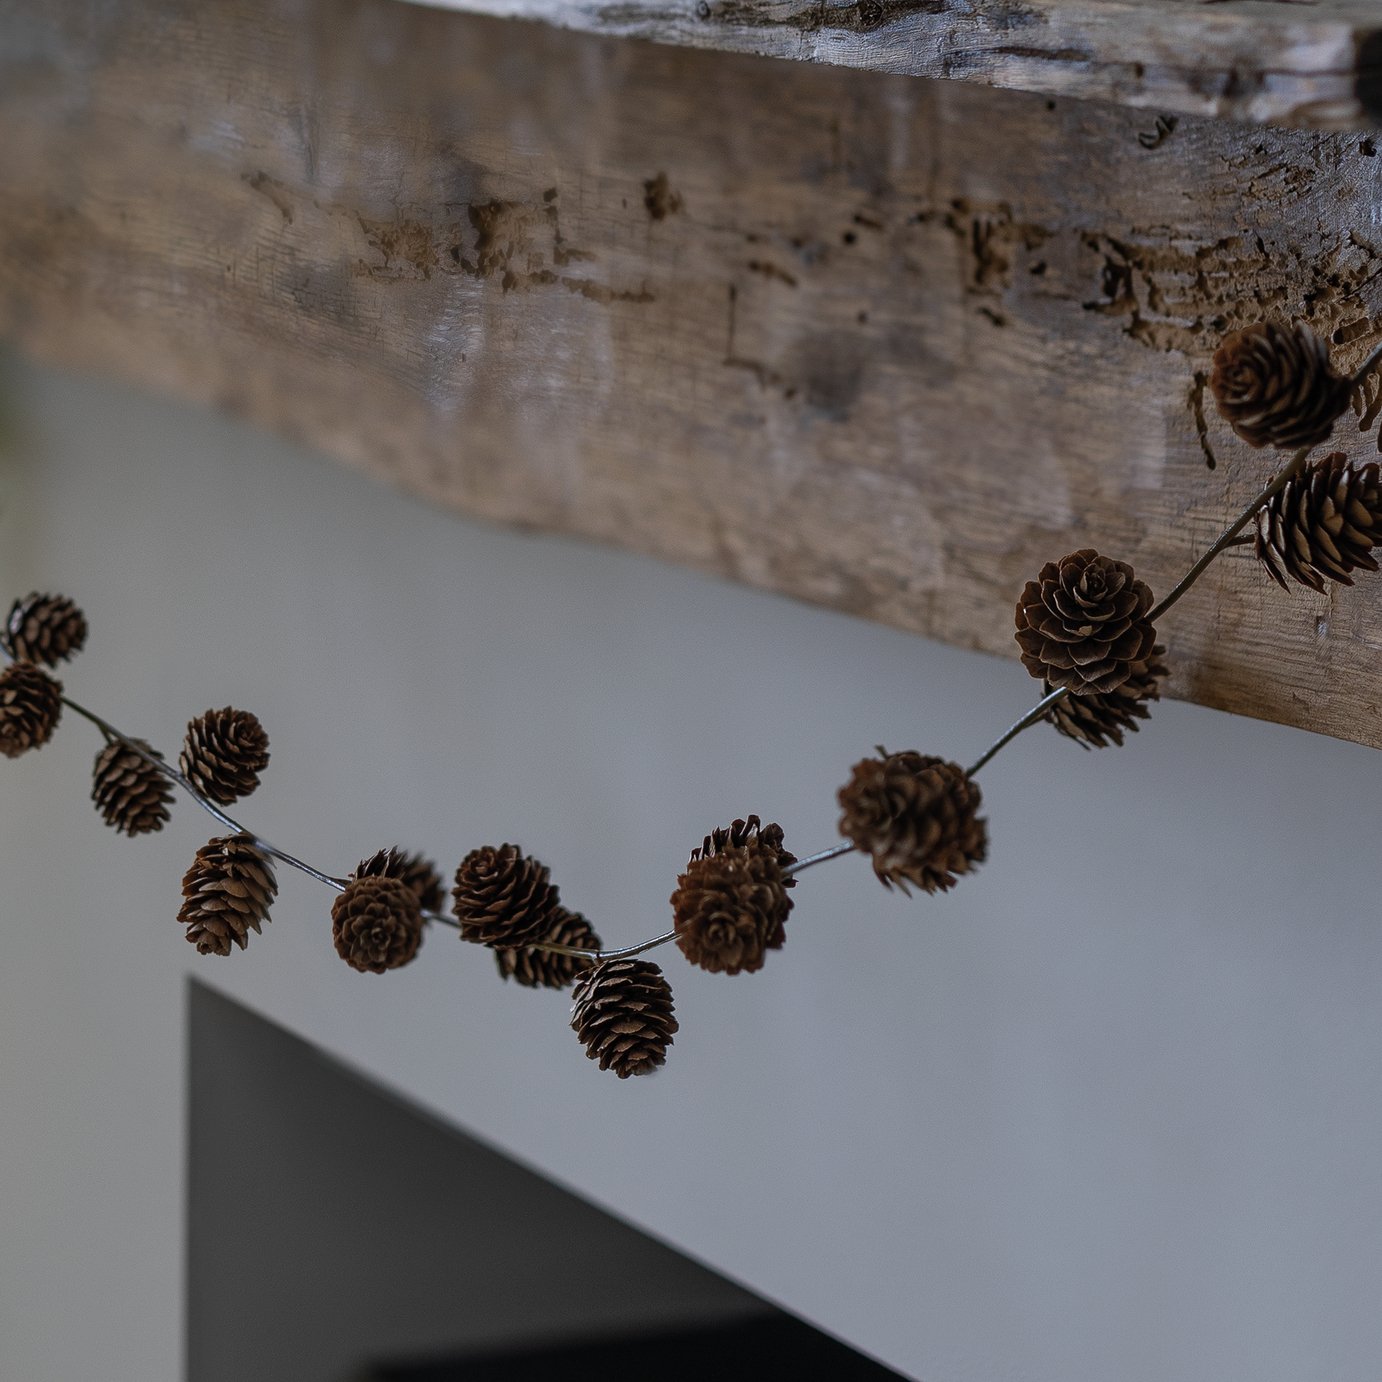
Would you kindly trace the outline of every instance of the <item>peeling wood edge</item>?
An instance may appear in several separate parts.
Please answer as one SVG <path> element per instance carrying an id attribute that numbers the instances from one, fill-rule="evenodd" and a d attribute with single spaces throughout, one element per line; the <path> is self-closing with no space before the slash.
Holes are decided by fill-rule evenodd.
<path id="1" fill-rule="evenodd" d="M 944 0 L 633 0 L 446 0 L 445 8 L 601 35 L 927 78 L 962 81 L 1050 96 L 1103 100 L 1128 107 L 1244 122 L 1333 130 L 1370 129 L 1382 123 L 1382 15 L 1318 14 L 1290 4 L 1281 18 L 1200 5 L 1150 13 L 1126 0 L 1026 0 L 1020 5 L 979 0 L 960 13 Z M 1047 41 L 1015 42 L 1018 33 Z"/>

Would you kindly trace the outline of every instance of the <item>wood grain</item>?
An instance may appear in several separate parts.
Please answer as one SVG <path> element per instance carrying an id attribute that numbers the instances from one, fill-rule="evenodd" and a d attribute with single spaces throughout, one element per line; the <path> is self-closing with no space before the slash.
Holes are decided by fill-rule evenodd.
<path id="1" fill-rule="evenodd" d="M 1370 136 L 1259 129 L 937 82 L 599 39 L 373 0 L 138 0 L 102 8 L 58 0 L 0 26 L 0 332 L 36 355 L 228 408 L 470 515 L 613 543 L 952 642 L 1012 656 L 1013 600 L 1042 563 L 1086 544 L 1128 561 L 1162 593 L 1270 472 L 1271 458 L 1238 445 L 1203 405 L 1203 372 L 1222 331 L 1268 314 L 1309 318 L 1349 368 L 1382 338 L 1382 235 L 1374 228 L 1381 160 Z M 1163 622 L 1177 696 L 1381 746 L 1382 583 L 1283 596 L 1241 548 L 1224 559 Z M 1362 456 L 1376 446 L 1346 421 L 1339 438 Z"/>
<path id="2" fill-rule="evenodd" d="M 1382 105 L 1382 14 L 1375 0 L 439 0 L 450 8 L 537 20 L 586 32 L 933 78 L 954 79 L 1049 95 L 1094 98 L 1171 113 L 1324 128 L 1364 127 L 1377 121 Z"/>

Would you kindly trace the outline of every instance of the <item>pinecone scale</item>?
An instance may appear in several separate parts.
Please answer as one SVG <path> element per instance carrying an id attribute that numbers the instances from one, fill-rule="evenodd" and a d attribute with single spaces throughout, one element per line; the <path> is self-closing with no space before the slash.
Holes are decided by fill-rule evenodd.
<path id="1" fill-rule="evenodd" d="M 92 799 L 106 824 L 130 837 L 159 831 L 169 819 L 174 793 L 165 774 L 133 747 L 119 740 L 111 740 L 97 755 L 93 770 Z M 146 754 L 161 758 L 144 740 L 133 740 L 134 744 Z"/>
<path id="2" fill-rule="evenodd" d="M 670 986 L 657 965 L 638 959 L 608 960 L 579 976 L 573 996 L 572 1025 L 589 1058 L 598 1061 L 600 1069 L 613 1071 L 622 1079 L 651 1072 L 665 1063 L 666 1053 L 678 1028 Z"/>
<path id="3" fill-rule="evenodd" d="M 62 714 L 62 685 L 38 667 L 28 662 L 14 662 L 0 672 L 0 754 L 13 759 L 32 749 L 40 748 L 51 739 Z"/>
<path id="4" fill-rule="evenodd" d="M 187 927 L 186 938 L 203 954 L 229 955 L 233 946 L 245 949 L 251 929 L 258 935 L 278 890 L 272 862 L 250 834 L 245 833 L 213 839 L 200 849 L 182 884 L 184 899 L 177 920 Z"/>
<path id="5" fill-rule="evenodd" d="M 54 669 L 61 661 L 69 660 L 82 650 L 88 635 L 87 621 L 79 608 L 68 597 L 35 593 L 13 603 L 0 636 L 0 641 L 17 660 L 43 665 Z"/>
<path id="6" fill-rule="evenodd" d="M 1329 580 L 1352 586 L 1352 571 L 1380 569 L 1372 550 L 1382 538 L 1382 482 L 1379 463 L 1353 464 L 1343 452 L 1336 452 L 1311 463 L 1301 474 L 1292 477 L 1258 514 L 1254 545 L 1258 561 L 1284 590 L 1290 578 L 1321 593 Z"/>

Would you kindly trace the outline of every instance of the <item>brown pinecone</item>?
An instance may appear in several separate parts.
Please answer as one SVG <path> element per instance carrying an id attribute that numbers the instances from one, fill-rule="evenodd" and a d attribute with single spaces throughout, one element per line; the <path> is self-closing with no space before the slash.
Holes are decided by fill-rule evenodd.
<path id="1" fill-rule="evenodd" d="M 374 877 L 387 877 L 401 880 L 416 894 L 421 912 L 438 913 L 444 904 L 444 884 L 434 864 L 421 856 L 406 852 L 395 846 L 379 851 L 368 859 L 361 862 L 351 878 Z"/>
<path id="2" fill-rule="evenodd" d="M 49 741 L 62 715 L 62 685 L 32 663 L 14 662 L 0 672 L 0 754 L 13 759 L 31 749 L 40 748 Z"/>
<path id="3" fill-rule="evenodd" d="M 259 720 L 252 713 L 240 711 L 228 706 L 220 710 L 211 710 L 189 723 L 179 761 L 182 773 L 203 796 L 218 805 L 229 805 L 254 791 L 269 760 L 268 738 Z"/>
<path id="4" fill-rule="evenodd" d="M 1060 733 L 1079 742 L 1085 749 L 1124 743 L 1124 731 L 1136 732 L 1139 727 L 1137 721 L 1150 717 L 1148 702 L 1160 699 L 1160 680 L 1167 675 L 1168 669 L 1160 660 L 1166 649 L 1160 644 L 1153 647 L 1149 661 L 1135 664 L 1128 680 L 1112 692 L 1065 697 L 1050 710 L 1049 719 Z M 1046 682 L 1044 692 L 1054 689 Z"/>
<path id="5" fill-rule="evenodd" d="M 721 852 L 728 846 L 750 845 L 756 850 L 772 856 L 783 871 L 796 862 L 798 857 L 783 848 L 784 833 L 780 825 L 772 823 L 763 828 L 758 815 L 751 815 L 746 819 L 736 819 L 729 828 L 716 829 L 704 838 L 702 846 L 692 851 L 690 858 L 692 862 L 703 857 L 710 857 Z M 797 880 L 794 876 L 783 878 L 783 886 L 790 889 L 796 885 Z"/>
<path id="6" fill-rule="evenodd" d="M 1092 549 L 1081 549 L 1058 562 L 1044 564 L 1036 581 L 1027 582 L 1016 608 L 1016 636 L 1023 664 L 1033 676 L 1078 695 L 1113 691 L 1131 676 L 1134 665 L 1150 658 L 1156 630 L 1146 616 L 1154 603 L 1150 587 L 1135 578 L 1132 566 L 1099 555 Z"/>
<path id="7" fill-rule="evenodd" d="M 453 889 L 453 907 L 462 939 L 497 947 L 521 946 L 543 938 L 551 926 L 558 903 L 558 890 L 549 882 L 549 869 L 507 842 L 499 847 L 486 846 L 469 853 L 458 868 Z"/>
<path id="8" fill-rule="evenodd" d="M 1302 321 L 1288 327 L 1277 322 L 1259 322 L 1225 336 L 1214 356 L 1209 384 L 1220 412 L 1240 438 L 1255 447 L 1272 446 L 1285 450 L 1317 445 L 1329 437 L 1336 419 L 1348 408 L 1353 384 L 1333 371 L 1325 343 Z"/>
<path id="9" fill-rule="evenodd" d="M 1287 480 L 1285 487 L 1258 513 L 1254 551 L 1273 579 L 1285 590 L 1288 576 L 1321 593 L 1328 579 L 1350 586 L 1352 570 L 1378 571 L 1378 563 L 1370 551 L 1382 538 L 1382 485 L 1377 462 L 1355 465 L 1340 451 L 1312 462 L 1302 473 Z"/>
<path id="10" fill-rule="evenodd" d="M 0 638 L 0 642 L 16 659 L 55 668 L 61 660 L 69 660 L 82 650 L 87 637 L 88 625 L 83 613 L 71 600 L 63 596 L 35 593 L 13 603 Z"/>
<path id="11" fill-rule="evenodd" d="M 584 970 L 590 967 L 590 960 L 524 946 L 515 948 L 496 949 L 494 953 L 500 976 L 526 987 L 564 989 Z M 600 939 L 585 917 L 558 906 L 553 914 L 550 930 L 541 940 L 583 949 L 596 950 L 602 948 Z"/>
<path id="12" fill-rule="evenodd" d="M 981 803 L 981 791 L 957 763 L 910 751 L 890 754 L 880 747 L 879 756 L 856 763 L 849 782 L 837 793 L 842 815 L 839 827 L 842 835 L 872 857 L 874 872 L 885 886 L 897 885 L 907 894 L 909 882 L 930 893 L 945 889 L 987 857 L 987 823 L 976 815 Z"/>
<path id="13" fill-rule="evenodd" d="M 96 756 L 93 773 L 92 799 L 106 824 L 131 837 L 159 831 L 169 819 L 174 793 L 167 777 L 136 750 L 120 740 L 111 740 Z M 145 752 L 161 758 L 144 740 L 133 740 Z"/>
<path id="14" fill-rule="evenodd" d="M 620 1079 L 649 1072 L 665 1063 L 666 1050 L 678 1029 L 670 987 L 658 966 L 638 959 L 609 960 L 581 974 L 575 986 L 571 1024 L 591 1059 L 598 1060 L 601 1070 L 613 1069 Z"/>
<path id="15" fill-rule="evenodd" d="M 354 878 L 334 901 L 332 908 L 332 932 L 336 951 L 351 967 L 361 972 L 382 973 L 402 966 L 414 958 L 421 943 L 423 927 L 416 892 L 399 877 L 367 876 Z"/>
<path id="16" fill-rule="evenodd" d="M 711 854 L 695 851 L 671 898 L 677 944 L 689 961 L 711 972 L 731 974 L 761 970 L 767 949 L 781 948 L 785 939 L 784 922 L 792 906 L 775 848 L 763 846 L 760 837 L 736 845 L 725 842 Z"/>
<path id="17" fill-rule="evenodd" d="M 177 920 L 188 927 L 187 938 L 203 954 L 229 955 L 233 944 L 244 950 L 250 928 L 258 934 L 278 890 L 271 861 L 248 833 L 212 839 L 198 851 L 195 860 L 182 881 L 184 900 Z"/>

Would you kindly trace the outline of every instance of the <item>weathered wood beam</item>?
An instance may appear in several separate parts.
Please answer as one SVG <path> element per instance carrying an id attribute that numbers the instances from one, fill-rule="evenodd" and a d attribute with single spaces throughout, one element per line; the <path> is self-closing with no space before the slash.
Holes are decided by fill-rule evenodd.
<path id="1" fill-rule="evenodd" d="M 1235 443 L 1203 404 L 1204 369 L 1222 331 L 1268 314 L 1309 317 L 1350 367 L 1382 338 L 1382 241 L 1374 227 L 1382 160 L 1370 136 L 1257 129 L 943 83 L 605 40 L 373 0 L 133 0 L 118 7 L 57 0 L 0 24 L 0 330 L 32 354 L 229 408 L 447 505 L 481 517 L 607 541 L 957 643 L 1011 655 L 1014 597 L 1042 562 L 1088 544 L 1125 559 L 1163 592 L 1266 476 L 1272 461 Z M 1382 579 L 1319 596 L 1279 593 L 1243 549 L 1228 556 L 1163 623 L 1176 695 L 1381 746 Z M 1345 421 L 1339 439 L 1363 454 L 1376 444 Z"/>
<path id="2" fill-rule="evenodd" d="M 1372 0 L 432 0 L 450 8 L 534 20 L 591 33 L 942 79 L 955 79 L 1049 95 L 1094 98 L 1169 113 L 1323 128 L 1359 127 L 1375 123 L 1382 111 L 1382 8 Z"/>

